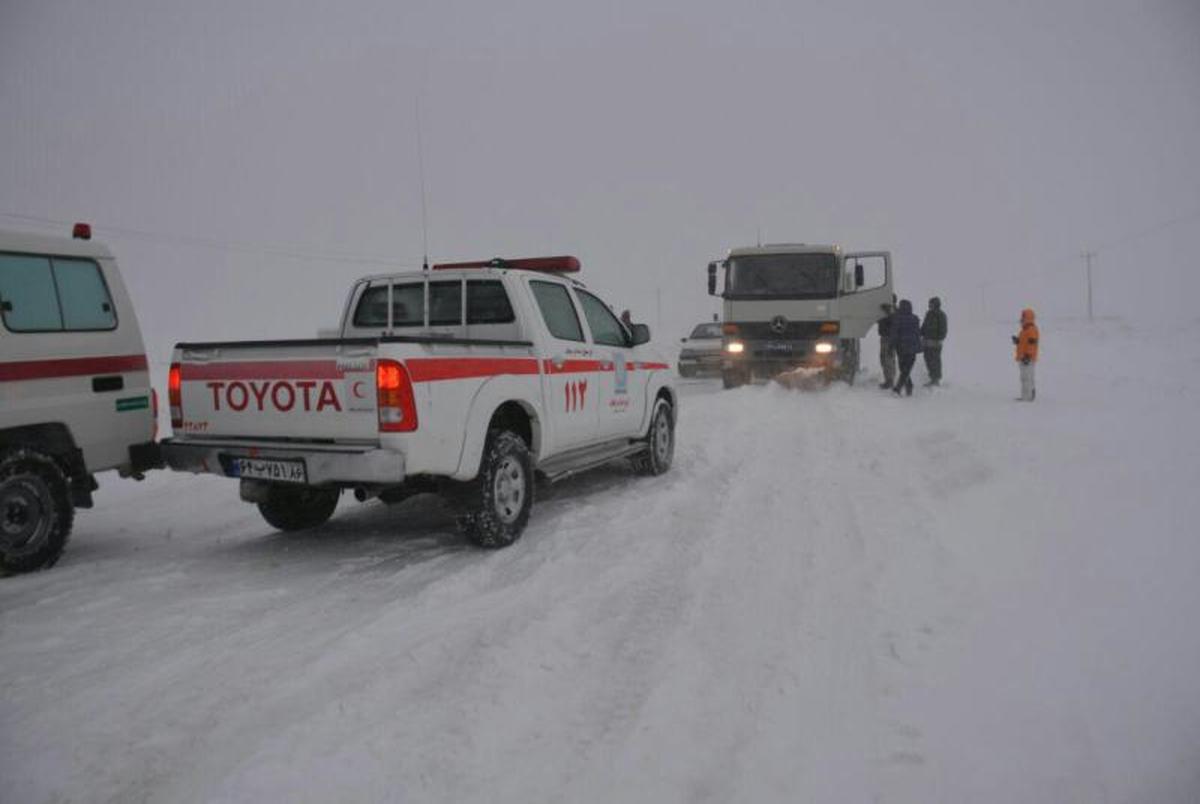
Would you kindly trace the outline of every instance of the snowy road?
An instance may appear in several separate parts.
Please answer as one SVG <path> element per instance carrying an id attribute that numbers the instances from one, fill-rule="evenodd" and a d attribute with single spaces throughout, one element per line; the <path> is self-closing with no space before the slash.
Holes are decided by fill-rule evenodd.
<path id="1" fill-rule="evenodd" d="M 561 484 L 538 502 L 526 537 L 511 549 L 482 554 L 460 541 L 440 503 L 424 497 L 393 508 L 347 502 L 328 527 L 296 536 L 273 533 L 225 480 L 158 474 L 142 485 L 106 480 L 94 511 L 82 513 L 64 561 L 50 572 L 0 581 L 0 801 L 579 801 L 1056 802 L 1195 801 L 1200 795 L 1200 547 L 1199 349 L 1192 329 L 1178 351 L 1149 350 L 1155 339 L 1110 325 L 1101 337 L 1047 326 L 1038 404 L 1014 404 L 1015 375 L 1002 329 L 961 332 L 946 353 L 949 387 L 900 401 L 866 383 L 811 394 L 760 386 L 725 393 L 709 382 L 687 384 L 674 470 L 643 480 L 618 467 Z M 1153 381 L 1135 384 L 1132 363 Z"/>

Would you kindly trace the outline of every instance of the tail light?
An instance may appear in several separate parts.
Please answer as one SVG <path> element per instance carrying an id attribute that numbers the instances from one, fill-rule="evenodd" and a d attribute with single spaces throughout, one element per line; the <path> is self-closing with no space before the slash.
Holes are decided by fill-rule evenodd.
<path id="1" fill-rule="evenodd" d="M 180 364 L 174 363 L 170 366 L 168 378 L 168 393 L 171 423 L 172 428 L 182 428 L 183 424 L 181 384 L 181 371 Z"/>
<path id="2" fill-rule="evenodd" d="M 159 398 L 156 389 L 151 388 L 151 400 L 153 427 L 152 434 L 152 441 L 157 441 L 159 436 Z"/>
<path id="3" fill-rule="evenodd" d="M 387 432 L 414 432 L 418 426 L 417 413 L 413 388 L 409 374 L 402 364 L 393 360 L 378 360 L 376 368 L 379 431 Z"/>

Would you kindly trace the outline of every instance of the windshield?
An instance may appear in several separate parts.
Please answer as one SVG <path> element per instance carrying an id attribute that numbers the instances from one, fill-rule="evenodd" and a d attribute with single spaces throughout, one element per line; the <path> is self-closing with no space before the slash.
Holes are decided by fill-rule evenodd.
<path id="1" fill-rule="evenodd" d="M 690 335 L 690 339 L 713 339 L 722 337 L 721 325 L 716 323 L 698 324 L 694 329 Z"/>
<path id="2" fill-rule="evenodd" d="M 838 261 L 834 253 L 811 253 L 806 254 L 773 254 L 730 257 L 729 262 L 728 281 L 725 297 L 739 299 L 772 298 L 805 299 L 834 298 L 838 293 Z"/>

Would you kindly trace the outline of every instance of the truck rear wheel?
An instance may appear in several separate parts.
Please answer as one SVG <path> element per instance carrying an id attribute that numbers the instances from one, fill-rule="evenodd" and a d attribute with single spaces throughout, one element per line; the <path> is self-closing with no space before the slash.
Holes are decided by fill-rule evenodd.
<path id="1" fill-rule="evenodd" d="M 332 515 L 337 505 L 339 490 L 295 485 L 272 484 L 268 489 L 265 500 L 258 502 L 258 509 L 268 524 L 281 531 L 295 531 L 317 527 L 325 523 Z"/>
<path id="2" fill-rule="evenodd" d="M 53 458 L 31 449 L 19 449 L 0 455 L 0 571 L 7 573 L 27 572 L 52 566 L 60 557 L 69 536 L 73 521 L 74 511 L 65 474 Z"/>
<path id="3" fill-rule="evenodd" d="M 749 380 L 749 370 L 744 371 L 739 369 L 723 369 L 722 373 L 723 387 L 726 389 L 731 389 L 739 387 L 746 384 Z"/>
<path id="4" fill-rule="evenodd" d="M 468 484 L 463 501 L 462 511 L 458 519 L 460 528 L 469 539 L 481 547 L 492 549 L 509 546 L 520 538 L 528 522 L 534 496 L 534 479 L 532 459 L 527 445 L 519 436 L 509 430 L 492 430 L 489 434 L 478 476 Z"/>

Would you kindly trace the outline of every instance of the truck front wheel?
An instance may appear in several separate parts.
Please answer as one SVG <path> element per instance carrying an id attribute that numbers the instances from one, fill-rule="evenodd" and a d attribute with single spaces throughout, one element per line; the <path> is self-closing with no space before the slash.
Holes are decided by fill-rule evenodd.
<path id="1" fill-rule="evenodd" d="M 489 434 L 478 476 L 469 484 L 462 502 L 462 511 L 458 519 L 461 530 L 472 541 L 482 547 L 492 549 L 508 546 L 519 539 L 528 522 L 534 496 L 534 478 L 532 460 L 527 444 L 519 436 L 509 430 L 492 430 Z"/>
<path id="2" fill-rule="evenodd" d="M 268 488 L 265 499 L 258 503 L 258 509 L 268 524 L 281 531 L 295 531 L 317 527 L 325 523 L 332 515 L 337 505 L 339 490 L 308 486 L 273 484 Z"/>
<path id="3" fill-rule="evenodd" d="M 27 572 L 52 566 L 61 555 L 72 527 L 74 512 L 65 475 L 53 458 L 31 449 L 16 449 L 0 456 L 0 573 Z"/>

